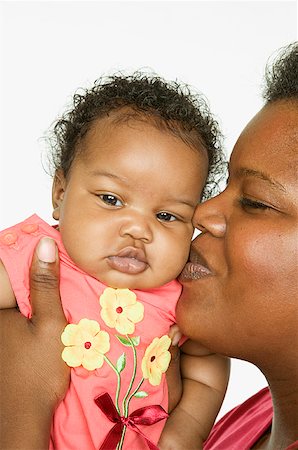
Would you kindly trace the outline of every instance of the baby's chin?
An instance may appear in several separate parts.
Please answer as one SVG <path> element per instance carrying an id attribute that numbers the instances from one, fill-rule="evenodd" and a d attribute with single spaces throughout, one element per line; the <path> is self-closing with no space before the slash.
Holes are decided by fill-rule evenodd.
<path id="1" fill-rule="evenodd" d="M 166 284 L 172 280 L 167 278 L 157 280 L 147 274 L 129 275 L 117 272 L 117 273 L 108 274 L 105 276 L 95 276 L 98 280 L 106 285 L 115 289 L 120 289 L 143 290 L 150 290 L 161 287 Z"/>

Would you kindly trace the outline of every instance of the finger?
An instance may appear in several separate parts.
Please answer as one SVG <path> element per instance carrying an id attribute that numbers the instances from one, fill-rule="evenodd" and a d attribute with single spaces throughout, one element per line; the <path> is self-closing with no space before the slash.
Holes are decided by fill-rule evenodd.
<path id="1" fill-rule="evenodd" d="M 65 321 L 64 315 L 62 309 L 59 290 L 59 261 L 57 248 L 54 240 L 46 237 L 44 237 L 39 242 L 35 250 L 30 271 L 30 296 L 32 308 L 32 319 L 38 318 L 38 322 L 43 320 L 60 319 L 61 321 Z"/>
<path id="2" fill-rule="evenodd" d="M 171 354 L 171 358 L 169 366 L 167 370 L 167 378 L 170 377 L 176 380 L 181 377 L 180 376 L 180 350 L 178 346 L 170 346 L 169 350 Z"/>
<path id="3" fill-rule="evenodd" d="M 182 385 L 180 369 L 180 351 L 178 346 L 172 346 L 168 349 L 171 353 L 171 359 L 170 364 L 166 373 L 166 377 L 168 385 L 168 411 L 171 412 L 176 406 L 180 400 L 182 393 Z"/>
<path id="4" fill-rule="evenodd" d="M 169 349 L 169 350 L 171 354 L 171 363 L 169 367 L 173 368 L 175 365 L 175 367 L 179 367 L 179 372 L 180 370 L 180 350 L 178 346 L 175 346 L 171 345 Z"/>
<path id="5" fill-rule="evenodd" d="M 179 342 L 182 337 L 182 333 L 181 333 L 179 328 L 177 324 L 175 324 L 171 326 L 168 334 L 171 339 L 172 343 L 172 346 L 174 346 L 178 345 Z"/>

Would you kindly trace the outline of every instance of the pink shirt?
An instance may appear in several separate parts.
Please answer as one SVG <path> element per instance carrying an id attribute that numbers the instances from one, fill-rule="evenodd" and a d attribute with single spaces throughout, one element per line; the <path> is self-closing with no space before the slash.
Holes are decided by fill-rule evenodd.
<path id="1" fill-rule="evenodd" d="M 116 337 L 119 333 L 105 324 L 100 315 L 99 298 L 107 286 L 79 269 L 70 259 L 63 246 L 59 232 L 35 215 L 22 222 L 0 233 L 0 257 L 8 273 L 20 310 L 25 316 L 30 317 L 31 311 L 29 296 L 29 269 L 35 247 L 42 236 L 52 237 L 59 247 L 61 283 L 60 288 L 64 312 L 69 323 L 77 324 L 83 317 L 100 323 L 100 329 L 106 331 L 110 338 L 109 360 L 115 365 L 124 352 L 126 356 L 125 368 L 121 372 L 121 390 L 119 398 L 120 406 L 131 380 L 134 364 L 132 348 L 124 345 Z M 105 438 L 114 425 L 95 403 L 94 399 L 100 394 L 108 393 L 114 403 L 117 383 L 117 375 L 105 361 L 100 369 L 89 371 L 81 367 L 71 370 L 71 383 L 65 398 L 56 411 L 53 422 L 50 448 L 57 450 L 86 450 L 99 449 Z M 140 336 L 140 344 L 136 347 L 137 365 L 134 389 L 142 377 L 141 362 L 146 349 L 155 337 L 160 337 L 168 333 L 170 327 L 175 321 L 175 307 L 181 291 L 181 285 L 175 280 L 162 287 L 146 291 L 134 290 L 138 301 L 144 305 L 144 319 L 136 324 L 133 336 Z M 160 385 L 152 386 L 146 379 L 140 388 L 149 395 L 141 398 L 133 397 L 129 405 L 129 414 L 138 409 L 152 405 L 161 405 L 166 411 L 168 401 L 166 380 L 163 373 Z M 148 448 L 143 436 L 127 427 L 123 448 L 128 450 Z M 152 425 L 137 425 L 139 430 L 156 444 L 166 420 L 162 420 Z"/>
<path id="2" fill-rule="evenodd" d="M 273 410 L 271 397 L 269 389 L 266 387 L 251 397 L 243 403 L 230 411 L 214 426 L 207 440 L 204 444 L 204 450 L 248 450 L 252 448 L 268 429 L 272 425 Z M 296 441 L 284 450 L 291 450 L 298 449 L 298 441 Z"/>

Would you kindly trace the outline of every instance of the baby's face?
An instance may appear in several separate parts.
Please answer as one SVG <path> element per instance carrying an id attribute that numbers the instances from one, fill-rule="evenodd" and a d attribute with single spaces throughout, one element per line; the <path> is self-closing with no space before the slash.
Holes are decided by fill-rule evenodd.
<path id="1" fill-rule="evenodd" d="M 112 287 L 138 289 L 148 289 L 166 284 L 180 273 L 188 257 L 190 243 L 193 232 L 192 217 L 207 176 L 208 158 L 205 150 L 198 151 L 191 148 L 180 139 L 165 131 L 161 131 L 148 123 L 134 122 L 112 124 L 109 119 L 101 119 L 94 123 L 81 144 L 81 151 L 73 163 L 67 179 L 56 177 L 53 190 L 53 202 L 59 214 L 59 227 L 64 245 L 71 259 L 84 271 Z"/>

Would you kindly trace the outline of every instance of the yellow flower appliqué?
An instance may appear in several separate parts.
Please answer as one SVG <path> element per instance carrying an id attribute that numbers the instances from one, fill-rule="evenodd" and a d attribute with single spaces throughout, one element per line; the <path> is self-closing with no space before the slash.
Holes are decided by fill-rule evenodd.
<path id="1" fill-rule="evenodd" d="M 114 328 L 121 334 L 133 334 L 135 329 L 135 324 L 141 321 L 144 316 L 144 307 L 142 303 L 138 302 L 135 294 L 128 289 L 120 289 L 106 288 L 100 298 L 100 304 L 102 308 L 101 313 L 101 317 L 107 326 Z"/>
<path id="2" fill-rule="evenodd" d="M 62 359 L 71 367 L 78 367 L 81 365 L 86 369 L 90 371 L 99 368 L 103 365 L 104 359 L 103 355 L 110 350 L 110 343 L 109 334 L 105 331 L 100 331 L 100 326 L 97 321 L 84 318 L 77 324 L 68 324 L 65 328 L 61 336 L 62 343 L 66 346 L 62 353 Z"/>
<path id="3" fill-rule="evenodd" d="M 145 354 L 143 358 L 141 367 L 142 369 L 143 377 L 149 381 L 151 385 L 156 386 L 160 384 L 163 372 L 166 372 L 170 362 L 171 356 L 170 352 L 168 350 L 171 344 L 171 340 L 166 334 L 160 338 L 155 337 L 150 345 L 146 348 Z"/>

